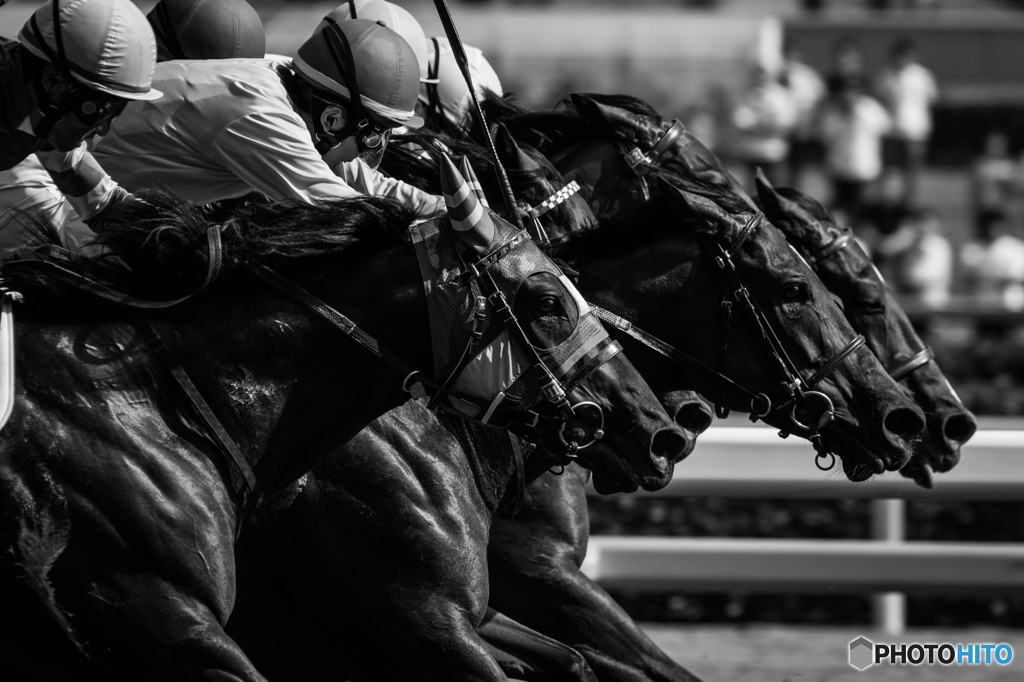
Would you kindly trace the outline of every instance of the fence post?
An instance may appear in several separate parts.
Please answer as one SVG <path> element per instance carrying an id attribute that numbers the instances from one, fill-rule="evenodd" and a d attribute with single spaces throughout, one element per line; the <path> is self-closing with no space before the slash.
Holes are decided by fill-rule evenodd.
<path id="1" fill-rule="evenodd" d="M 905 536 L 905 501 L 901 499 L 879 499 L 871 501 L 872 519 L 872 538 L 877 541 L 889 543 L 903 543 Z M 889 592 L 874 595 L 872 599 L 875 625 L 888 635 L 900 635 L 904 633 L 906 616 L 905 595 L 899 592 Z"/>

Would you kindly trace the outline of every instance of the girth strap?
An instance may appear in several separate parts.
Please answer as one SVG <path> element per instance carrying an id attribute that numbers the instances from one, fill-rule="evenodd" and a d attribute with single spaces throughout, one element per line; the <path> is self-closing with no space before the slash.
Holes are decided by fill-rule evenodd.
<path id="1" fill-rule="evenodd" d="M 221 450 L 229 455 L 228 462 L 233 491 L 241 497 L 243 511 L 236 532 L 236 540 L 251 510 L 259 500 L 259 484 L 251 467 L 239 448 L 190 378 L 184 368 L 147 318 L 141 314 L 132 314 L 132 321 L 150 346 L 168 369 L 193 406 L 209 428 Z"/>

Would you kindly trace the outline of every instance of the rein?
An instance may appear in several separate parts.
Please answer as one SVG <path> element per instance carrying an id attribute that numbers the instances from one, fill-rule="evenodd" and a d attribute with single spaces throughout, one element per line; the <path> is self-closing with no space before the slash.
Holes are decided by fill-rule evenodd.
<path id="1" fill-rule="evenodd" d="M 645 201 L 650 200 L 650 194 L 645 175 L 649 167 L 655 165 L 685 131 L 685 126 L 677 119 L 673 119 L 669 128 L 659 139 L 649 153 L 645 153 L 638 147 L 633 147 L 629 149 L 621 149 L 626 163 L 630 169 L 639 179 L 642 193 Z"/>

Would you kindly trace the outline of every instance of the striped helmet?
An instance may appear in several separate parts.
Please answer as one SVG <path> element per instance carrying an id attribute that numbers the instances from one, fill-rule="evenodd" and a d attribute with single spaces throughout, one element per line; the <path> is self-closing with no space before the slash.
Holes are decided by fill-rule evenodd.
<path id="1" fill-rule="evenodd" d="M 419 22 L 404 8 L 386 0 L 348 0 L 327 14 L 318 26 L 317 31 L 330 23 L 337 23 L 353 19 L 364 19 L 377 22 L 381 22 L 404 38 L 413 49 L 420 67 L 420 79 L 423 83 L 427 77 L 428 50 L 427 39 Z"/>
<path id="2" fill-rule="evenodd" d="M 156 48 L 153 32 L 141 11 L 129 0 L 52 0 L 35 11 L 20 31 L 17 39 L 31 54 L 58 67 L 72 78 L 93 90 L 129 100 L 153 100 L 162 96 L 161 92 L 150 87 L 156 59 Z"/>
<path id="3" fill-rule="evenodd" d="M 393 127 L 406 126 L 418 129 L 424 121 L 414 113 L 419 86 L 419 66 L 412 48 L 400 35 L 378 22 L 356 19 L 332 24 L 318 31 L 299 48 L 294 60 L 296 71 L 316 89 L 350 102 L 353 88 L 359 93 L 359 105 L 375 118 Z"/>
<path id="4" fill-rule="evenodd" d="M 146 16 L 156 35 L 159 61 L 174 59 L 203 59 L 264 58 L 266 50 L 266 39 L 263 24 L 255 9 L 244 0 L 160 0 Z"/>

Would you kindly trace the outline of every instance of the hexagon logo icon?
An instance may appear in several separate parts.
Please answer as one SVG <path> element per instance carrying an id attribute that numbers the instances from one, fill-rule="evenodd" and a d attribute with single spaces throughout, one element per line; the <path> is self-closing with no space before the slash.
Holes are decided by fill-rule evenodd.
<path id="1" fill-rule="evenodd" d="M 861 636 L 849 643 L 849 664 L 858 670 L 862 671 L 874 664 L 873 657 L 873 643 L 865 637 Z"/>

